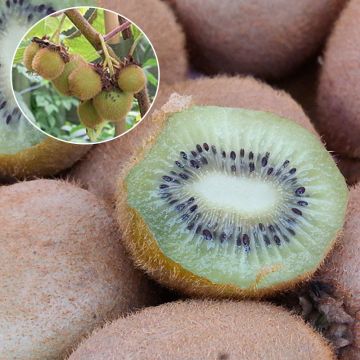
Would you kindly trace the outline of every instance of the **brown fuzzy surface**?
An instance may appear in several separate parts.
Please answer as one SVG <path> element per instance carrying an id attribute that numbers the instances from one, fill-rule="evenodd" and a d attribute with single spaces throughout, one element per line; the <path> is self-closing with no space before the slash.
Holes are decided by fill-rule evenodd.
<path id="1" fill-rule="evenodd" d="M 185 30 L 192 55 L 191 59 L 196 63 L 197 67 L 211 73 L 223 72 L 252 74 L 264 78 L 277 78 L 287 75 L 317 51 L 329 32 L 339 12 L 347 0 L 277 0 L 273 1 L 263 0 L 244 1 L 232 0 L 170 0 Z"/>
<path id="2" fill-rule="evenodd" d="M 332 284 L 335 289 L 335 293 L 338 298 L 343 298 L 346 311 L 352 316 L 355 321 L 352 327 L 353 337 L 353 344 L 343 349 L 341 359 L 344 360 L 360 360 L 360 280 L 359 276 L 360 272 L 360 212 L 360 186 L 358 185 L 350 190 L 350 198 L 342 242 L 335 248 L 320 274 L 321 281 Z"/>
<path id="3" fill-rule="evenodd" d="M 276 91 L 269 86 L 252 78 L 219 76 L 215 78 L 205 78 L 194 80 L 189 80 L 169 86 L 161 86 L 153 109 L 158 109 L 166 103 L 171 93 L 176 92 L 182 95 L 191 95 L 194 103 L 201 105 L 213 105 L 231 107 L 241 107 L 272 112 L 283 117 L 291 119 L 316 134 L 315 130 L 299 105 L 287 94 L 281 91 Z M 77 165 L 70 172 L 70 177 L 76 179 L 81 184 L 88 189 L 109 202 L 113 202 L 116 189 L 116 182 L 119 174 L 131 159 L 144 145 L 145 139 L 156 130 L 157 126 L 148 115 L 135 129 L 120 138 L 107 143 L 95 146 L 91 152 Z"/>
<path id="4" fill-rule="evenodd" d="M 52 180 L 36 180 L 0 188 L 1 207 L 0 214 L 0 358 L 5 360 L 9 359 L 62 359 L 71 348 L 85 335 L 103 322 L 148 304 L 155 304 L 157 297 L 147 280 L 133 268 L 121 245 L 116 227 L 104 204 L 92 194 L 68 183 Z"/>
<path id="5" fill-rule="evenodd" d="M 159 0 L 99 0 L 98 2 L 100 7 L 114 11 L 128 18 L 142 29 L 153 45 L 158 58 L 160 69 L 161 82 L 166 83 L 172 83 L 186 79 L 188 67 L 187 60 L 187 55 L 185 49 L 185 36 L 180 25 L 177 22 L 173 13 L 167 4 Z"/>
<path id="6" fill-rule="evenodd" d="M 325 341 L 301 320 L 283 309 L 266 303 L 241 302 L 188 301 L 167 304 L 147 309 L 123 319 L 118 320 L 97 331 L 88 339 L 70 356 L 69 360 L 106 360 L 110 359 L 139 360 L 161 360 L 165 359 L 178 360 L 241 360 L 328 360 L 335 358 L 330 348 Z"/>
<path id="7" fill-rule="evenodd" d="M 92 146 L 86 145 L 79 145 L 71 144 L 56 140 L 50 137 L 46 137 L 43 141 L 38 144 L 21 151 L 15 154 L 0 154 L 0 177 L 12 177 L 20 179 L 54 175 L 59 172 L 70 167 L 90 150 Z"/>
<path id="8" fill-rule="evenodd" d="M 354 159 L 343 157 L 337 157 L 336 160 L 339 168 L 346 180 L 349 186 L 350 185 L 354 185 L 360 182 L 360 159 Z"/>
<path id="9" fill-rule="evenodd" d="M 337 22 L 334 30 L 328 42 L 321 74 L 317 100 L 318 108 L 318 119 L 317 126 L 320 134 L 324 136 L 329 149 L 348 157 L 360 158 L 360 46 L 360 0 L 351 0 L 341 15 Z"/>

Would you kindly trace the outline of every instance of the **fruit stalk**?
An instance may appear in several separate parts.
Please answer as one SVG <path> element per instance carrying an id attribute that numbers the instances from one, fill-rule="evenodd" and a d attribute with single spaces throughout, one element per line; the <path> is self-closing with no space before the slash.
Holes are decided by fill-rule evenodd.
<path id="1" fill-rule="evenodd" d="M 129 21 L 126 21 L 122 24 L 121 24 L 115 28 L 103 37 L 104 41 L 108 42 L 111 39 L 117 34 L 129 28 L 131 24 Z"/>

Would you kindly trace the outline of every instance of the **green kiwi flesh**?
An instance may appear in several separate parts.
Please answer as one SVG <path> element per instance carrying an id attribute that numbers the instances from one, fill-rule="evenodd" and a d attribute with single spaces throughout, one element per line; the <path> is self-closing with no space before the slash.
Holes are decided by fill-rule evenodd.
<path id="1" fill-rule="evenodd" d="M 207 279 L 216 284 L 231 284 L 243 289 L 250 289 L 256 284 L 258 288 L 266 289 L 307 277 L 316 270 L 332 246 L 343 225 L 348 195 L 346 184 L 335 163 L 320 141 L 306 130 L 293 122 L 270 113 L 236 108 L 226 108 L 211 106 L 194 107 L 171 114 L 150 150 L 130 171 L 125 180 L 128 206 L 134 209 L 144 221 L 163 254 L 197 276 Z M 258 282 L 259 276 L 268 270 L 267 274 Z"/>

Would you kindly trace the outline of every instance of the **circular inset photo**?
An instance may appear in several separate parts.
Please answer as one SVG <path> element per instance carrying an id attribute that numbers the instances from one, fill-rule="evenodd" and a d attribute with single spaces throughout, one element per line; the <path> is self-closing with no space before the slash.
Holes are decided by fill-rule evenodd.
<path id="1" fill-rule="evenodd" d="M 98 143 L 111 140 L 127 132 L 139 123 L 149 110 L 156 96 L 159 83 L 159 67 L 155 51 L 146 34 L 129 19 L 106 9 L 91 7 L 77 7 L 62 10 L 44 18 L 31 27 L 18 45 L 12 64 L 12 86 L 18 106 L 27 119 L 36 127 L 48 135 L 63 141 L 80 144 Z"/>

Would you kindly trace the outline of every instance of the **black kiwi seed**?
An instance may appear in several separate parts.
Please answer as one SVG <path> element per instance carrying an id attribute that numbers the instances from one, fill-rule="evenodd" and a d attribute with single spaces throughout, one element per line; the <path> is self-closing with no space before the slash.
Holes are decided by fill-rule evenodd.
<path id="1" fill-rule="evenodd" d="M 261 222 L 251 225 L 232 223 L 221 225 L 222 221 L 214 219 L 204 222 L 207 217 L 201 215 L 207 212 L 207 208 L 201 209 L 195 196 L 181 199 L 181 188 L 195 177 L 201 174 L 202 169 L 217 169 L 234 176 L 254 176 L 259 175 L 271 178 L 284 186 L 289 193 L 302 198 L 306 191 L 305 187 L 299 184 L 299 180 L 295 175 L 297 168 L 291 166 L 290 160 L 285 159 L 278 168 L 272 163 L 270 151 L 263 154 L 257 153 L 243 149 L 226 151 L 222 149 L 218 152 L 216 146 L 205 142 L 201 145 L 197 143 L 193 149 L 186 152 L 182 150 L 179 154 L 179 158 L 174 160 L 174 168 L 162 176 L 159 186 L 159 197 L 169 204 L 178 214 L 178 219 L 184 223 L 184 227 L 195 236 L 207 241 L 217 241 L 222 244 L 233 240 L 238 248 L 246 252 L 250 252 L 253 243 L 255 245 L 262 241 L 267 246 L 273 244 L 279 246 L 291 242 L 291 238 L 296 235 L 297 218 L 306 216 L 303 211 L 308 207 L 309 203 L 303 199 L 290 201 L 287 209 L 283 210 L 277 222 L 271 223 L 265 223 Z M 173 171 L 177 169 L 181 169 L 180 173 Z"/>

